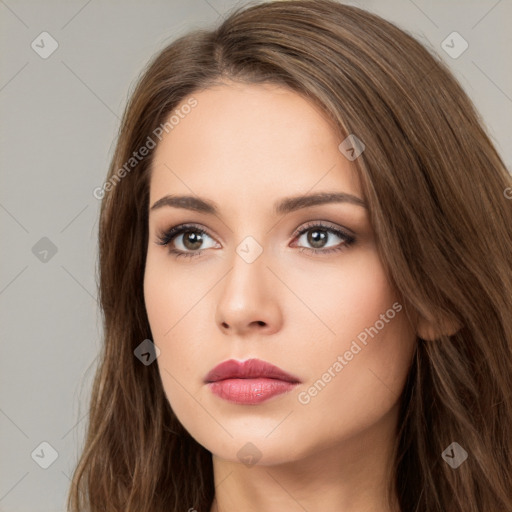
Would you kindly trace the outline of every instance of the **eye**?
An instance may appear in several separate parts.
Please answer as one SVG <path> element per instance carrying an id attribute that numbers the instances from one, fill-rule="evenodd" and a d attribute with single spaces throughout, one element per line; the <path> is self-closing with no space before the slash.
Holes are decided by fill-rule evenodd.
<path id="1" fill-rule="evenodd" d="M 303 242 L 307 243 L 313 246 L 312 248 L 299 246 L 299 252 L 308 251 L 315 254 L 320 253 L 324 254 L 336 252 L 347 248 L 355 242 L 355 237 L 351 234 L 338 227 L 318 221 L 308 224 L 300 230 L 294 233 L 294 239 L 299 241 L 304 238 Z M 210 235 L 203 229 L 197 225 L 191 224 L 182 224 L 173 227 L 158 236 L 157 244 L 165 246 L 170 245 L 169 252 L 176 257 L 195 257 L 201 255 L 204 249 L 215 247 L 216 243 Z M 326 249 L 328 241 L 333 238 L 341 240 L 332 247 Z M 206 237 L 210 239 L 214 242 L 208 247 L 203 246 Z"/>
<path id="2" fill-rule="evenodd" d="M 205 237 L 212 239 L 205 230 L 193 224 L 181 224 L 170 229 L 158 236 L 157 244 L 166 246 L 170 243 L 175 244 L 177 242 L 178 248 L 169 247 L 169 252 L 173 254 L 177 257 L 194 257 L 201 254 L 202 250 L 198 250 L 204 242 Z M 209 247 L 203 247 L 204 250 Z"/>
<path id="3" fill-rule="evenodd" d="M 296 233 L 296 238 L 299 242 L 302 238 L 304 243 L 310 244 L 313 248 L 307 247 L 299 247 L 300 252 L 307 251 L 315 254 L 320 253 L 331 253 L 346 249 L 355 242 L 355 237 L 341 228 L 319 222 L 308 224 Z M 336 244 L 327 249 L 324 247 L 329 247 L 327 244 L 329 239 L 337 238 L 341 240 Z"/>

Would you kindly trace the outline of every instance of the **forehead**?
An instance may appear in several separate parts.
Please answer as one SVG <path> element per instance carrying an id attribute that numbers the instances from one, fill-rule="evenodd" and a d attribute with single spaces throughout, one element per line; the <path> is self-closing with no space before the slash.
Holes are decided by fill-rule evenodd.
<path id="1" fill-rule="evenodd" d="M 163 137 L 155 149 L 150 184 L 150 204 L 169 193 L 206 196 L 218 203 L 228 205 L 237 201 L 239 206 L 245 208 L 264 201 L 270 204 L 280 197 L 316 191 L 341 191 L 361 197 L 359 180 L 353 163 L 347 160 L 337 148 L 341 141 L 334 127 L 318 107 L 290 89 L 270 84 L 248 84 L 229 83 L 191 94 L 197 105 L 180 116 L 179 121 Z M 185 98 L 174 110 L 179 110 L 189 99 Z"/>

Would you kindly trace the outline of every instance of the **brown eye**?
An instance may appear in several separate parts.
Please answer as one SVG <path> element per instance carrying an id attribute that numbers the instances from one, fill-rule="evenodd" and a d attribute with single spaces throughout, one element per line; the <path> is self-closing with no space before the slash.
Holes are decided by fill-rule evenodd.
<path id="1" fill-rule="evenodd" d="M 329 237 L 326 230 L 314 229 L 316 230 L 308 230 L 307 235 L 307 242 L 313 246 L 313 248 L 323 248 Z"/>
<path id="2" fill-rule="evenodd" d="M 196 256 L 201 254 L 203 249 L 210 248 L 203 246 L 207 237 L 213 240 L 206 231 L 193 225 L 179 225 L 174 227 L 173 227 L 158 237 L 157 244 L 166 246 L 169 245 L 169 251 L 177 256 Z M 214 242 L 210 247 L 215 246 Z"/>
<path id="3" fill-rule="evenodd" d="M 311 251 L 315 253 L 328 253 L 343 249 L 355 242 L 355 237 L 345 232 L 338 228 L 317 223 L 303 228 L 297 235 L 297 240 L 304 240 L 300 243 L 304 243 L 312 247 L 300 247 L 300 251 Z M 327 245 L 332 240 L 335 245 Z M 336 239 L 340 240 L 336 243 Z"/>
<path id="4" fill-rule="evenodd" d="M 182 232 L 183 237 L 182 242 L 186 249 L 191 250 L 198 250 L 203 242 L 203 234 L 196 231 L 189 231 Z"/>

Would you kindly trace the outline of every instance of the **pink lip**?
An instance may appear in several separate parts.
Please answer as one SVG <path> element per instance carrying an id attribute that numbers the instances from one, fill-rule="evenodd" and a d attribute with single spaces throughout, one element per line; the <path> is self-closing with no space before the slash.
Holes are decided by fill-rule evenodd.
<path id="1" fill-rule="evenodd" d="M 257 404 L 274 396 L 291 390 L 300 382 L 298 378 L 271 364 L 257 359 L 250 359 L 242 362 L 231 359 L 219 364 L 208 373 L 204 380 L 212 392 L 222 398 L 235 403 L 244 404 Z"/>

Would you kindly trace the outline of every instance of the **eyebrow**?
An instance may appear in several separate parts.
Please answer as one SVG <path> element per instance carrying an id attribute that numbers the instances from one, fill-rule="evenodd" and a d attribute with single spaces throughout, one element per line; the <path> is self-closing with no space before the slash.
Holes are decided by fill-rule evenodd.
<path id="1" fill-rule="evenodd" d="M 335 193 L 322 192 L 313 194 L 297 196 L 281 199 L 274 204 L 274 212 L 276 215 L 289 213 L 301 209 L 329 203 L 348 203 L 368 209 L 366 203 L 358 197 L 350 194 L 341 192 Z M 191 210 L 213 215 L 217 215 L 219 211 L 218 206 L 214 202 L 195 196 L 186 196 L 166 195 L 154 203 L 150 208 L 150 212 L 166 206 Z"/>

